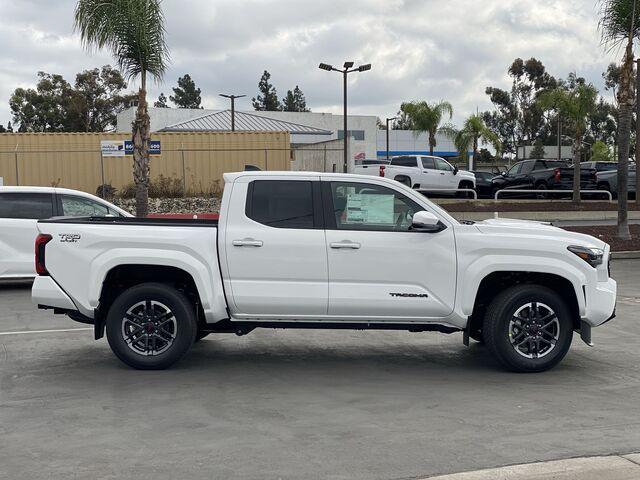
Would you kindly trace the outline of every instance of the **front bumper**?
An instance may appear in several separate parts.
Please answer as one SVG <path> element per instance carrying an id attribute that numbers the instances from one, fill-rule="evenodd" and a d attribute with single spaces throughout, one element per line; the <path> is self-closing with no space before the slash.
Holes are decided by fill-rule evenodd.
<path id="1" fill-rule="evenodd" d="M 598 326 L 613 318 L 615 312 L 617 291 L 617 282 L 609 277 L 606 281 L 598 282 L 591 288 L 585 288 L 585 311 L 581 318 L 582 321 L 593 327 Z"/>

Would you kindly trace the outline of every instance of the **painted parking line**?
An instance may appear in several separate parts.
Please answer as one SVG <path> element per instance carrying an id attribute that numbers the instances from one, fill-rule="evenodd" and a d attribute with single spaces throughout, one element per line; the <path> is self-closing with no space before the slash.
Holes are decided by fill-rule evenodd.
<path id="1" fill-rule="evenodd" d="M 83 328 L 61 329 L 37 330 L 20 331 L 6 332 L 0 332 L 0 336 L 11 335 L 32 334 L 55 333 L 67 332 L 84 331 L 90 331 L 94 330 L 92 326 L 88 328 Z"/>

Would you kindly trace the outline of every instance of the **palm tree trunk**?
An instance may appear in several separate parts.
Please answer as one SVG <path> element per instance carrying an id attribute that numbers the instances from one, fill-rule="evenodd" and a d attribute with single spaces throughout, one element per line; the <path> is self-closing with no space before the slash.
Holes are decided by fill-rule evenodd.
<path id="1" fill-rule="evenodd" d="M 148 213 L 149 162 L 150 121 L 146 97 L 146 73 L 142 71 L 141 80 L 141 87 L 138 94 L 138 104 L 135 119 L 132 126 L 132 138 L 134 150 L 133 154 L 134 160 L 133 170 L 134 180 L 136 187 L 136 217 L 146 217 Z"/>
<path id="2" fill-rule="evenodd" d="M 574 204 L 579 205 L 581 200 L 580 190 L 581 188 L 581 170 L 580 166 L 581 156 L 581 142 L 580 135 L 577 131 L 575 139 L 574 137 L 573 152 L 574 169 L 573 180 L 573 200 Z"/>
<path id="3" fill-rule="evenodd" d="M 633 73 L 633 62 L 632 39 L 630 39 L 627 45 L 623 64 L 620 76 L 620 86 L 618 92 L 619 111 L 618 132 L 618 210 L 617 237 L 623 239 L 627 240 L 631 238 L 628 222 L 628 160 L 630 149 L 630 140 L 632 113 L 635 102 L 635 98 L 632 81 Z"/>
<path id="4" fill-rule="evenodd" d="M 435 133 L 430 131 L 429 134 L 429 147 L 430 155 L 433 156 L 434 152 L 434 147 L 436 144 Z"/>
<path id="5" fill-rule="evenodd" d="M 472 170 L 476 168 L 476 161 L 478 146 L 478 137 L 474 135 L 473 142 L 473 152 L 472 161 L 469 166 L 469 170 Z"/>

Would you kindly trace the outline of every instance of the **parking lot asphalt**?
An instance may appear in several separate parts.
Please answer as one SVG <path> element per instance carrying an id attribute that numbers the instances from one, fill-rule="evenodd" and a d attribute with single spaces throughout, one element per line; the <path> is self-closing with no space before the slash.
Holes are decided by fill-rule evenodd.
<path id="1" fill-rule="evenodd" d="M 558 367 L 546 373 L 525 375 L 504 372 L 481 345 L 462 346 L 462 336 L 430 333 L 272 330 L 258 330 L 243 338 L 230 335 L 210 336 L 196 345 L 187 357 L 171 370 L 146 372 L 128 369 L 113 356 L 105 340 L 94 342 L 90 331 L 2 334 L 16 331 L 81 328 L 81 324 L 31 306 L 28 288 L 0 286 L 0 479 L 134 478 L 139 479 L 402 479 L 568 457 L 640 452 L 640 259 L 613 262 L 614 277 L 619 281 L 618 318 L 594 331 L 595 348 L 589 348 L 576 336 L 570 353 Z"/>

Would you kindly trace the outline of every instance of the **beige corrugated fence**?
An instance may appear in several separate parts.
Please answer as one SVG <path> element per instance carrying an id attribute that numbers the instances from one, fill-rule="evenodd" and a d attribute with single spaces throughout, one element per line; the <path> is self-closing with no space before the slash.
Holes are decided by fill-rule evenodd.
<path id="1" fill-rule="evenodd" d="M 290 170 L 290 136 L 288 132 L 186 132 L 182 133 L 153 133 L 151 139 L 161 141 L 161 155 L 151 157 L 151 177 L 156 178 L 160 175 L 183 180 L 188 192 L 209 192 L 216 184 L 222 186 L 222 173 L 243 170 L 248 163 L 264 170 Z M 124 133 L 15 133 L 11 134 L 0 134 L 0 172 L 4 185 L 57 186 L 76 189 L 93 193 L 102 182 L 100 142 L 104 140 L 129 140 L 132 135 Z M 132 156 L 103 158 L 105 183 L 120 188 L 132 182 Z"/>

